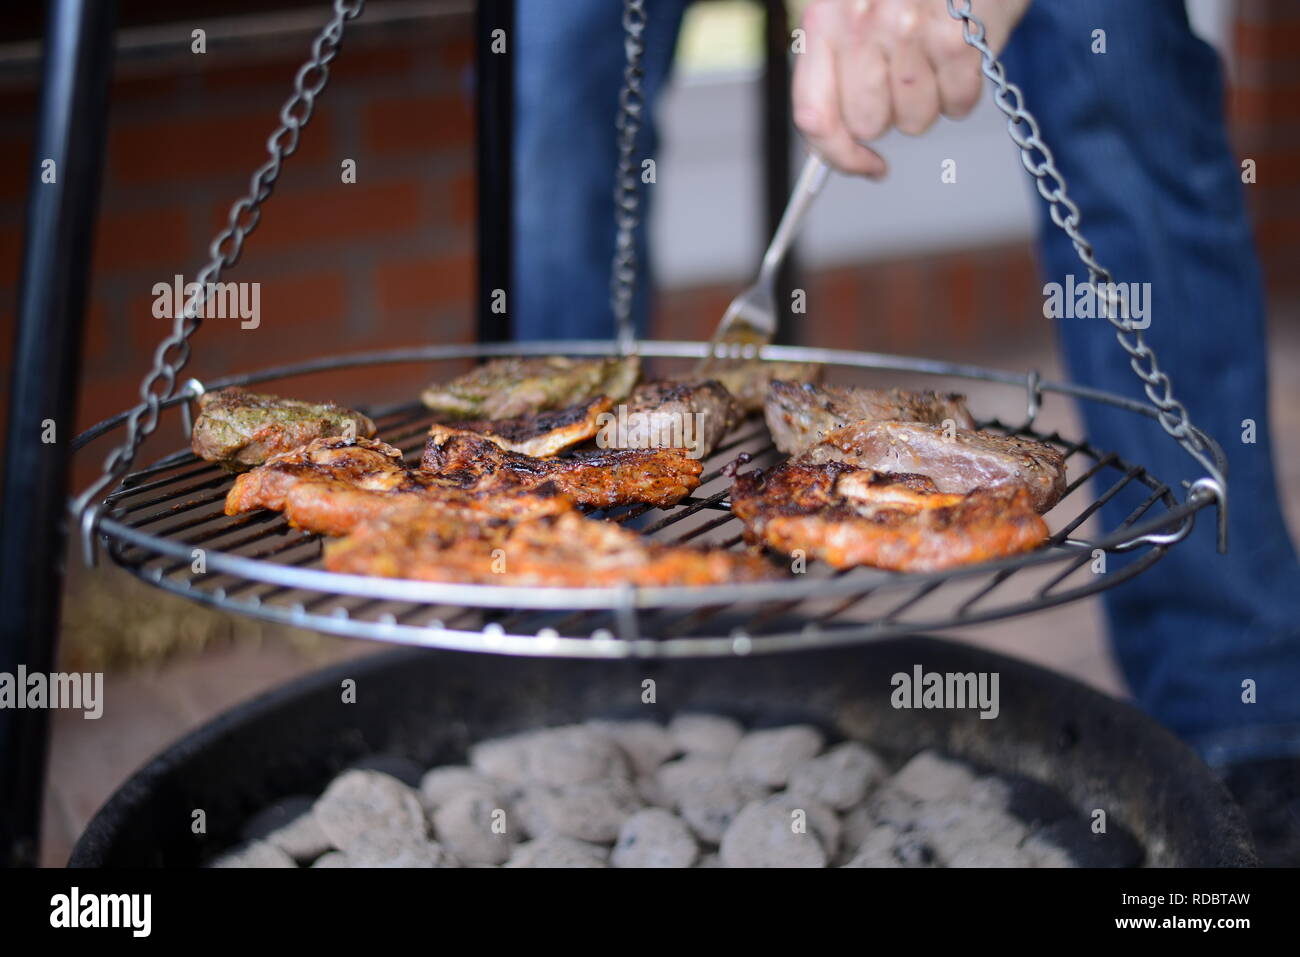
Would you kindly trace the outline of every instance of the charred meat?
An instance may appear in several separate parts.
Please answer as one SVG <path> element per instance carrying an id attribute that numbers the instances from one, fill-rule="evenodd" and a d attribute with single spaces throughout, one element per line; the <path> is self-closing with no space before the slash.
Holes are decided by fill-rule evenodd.
<path id="1" fill-rule="evenodd" d="M 551 356 L 535 358 L 505 358 L 491 361 L 448 383 L 431 386 L 422 393 L 422 401 L 432 411 L 453 420 L 466 419 L 488 420 L 516 418 L 550 410 L 563 409 L 603 395 L 617 403 L 630 393 L 640 374 L 639 359 L 635 357 L 580 359 Z"/>
<path id="2" fill-rule="evenodd" d="M 224 511 L 230 516 L 260 508 L 283 512 L 293 526 L 321 534 L 344 535 L 359 523 L 389 516 L 397 520 L 413 507 L 438 510 L 467 521 L 513 520 L 570 511 L 574 505 L 553 486 L 538 482 L 528 487 L 508 475 L 494 476 L 439 475 L 403 466 L 400 450 L 368 439 L 351 445 L 340 439 L 324 439 L 278 457 L 238 478 L 227 497 Z"/>
<path id="3" fill-rule="evenodd" d="M 551 456 L 595 437 L 600 429 L 601 418 L 612 409 L 613 401 L 603 395 L 563 409 L 543 412 L 511 419 L 456 422 L 455 429 L 472 432 L 483 436 L 505 450 L 537 457 Z"/>
<path id="4" fill-rule="evenodd" d="M 766 421 L 778 450 L 790 454 L 798 454 L 819 441 L 832 430 L 856 423 L 882 421 L 917 422 L 940 426 L 950 421 L 955 428 L 974 430 L 975 424 L 962 395 L 887 389 L 825 386 L 776 380 L 770 383 L 764 407 Z"/>
<path id="5" fill-rule="evenodd" d="M 517 523 L 461 527 L 437 513 L 410 514 L 397 521 L 361 525 L 347 538 L 326 544 L 325 565 L 332 571 L 436 581 L 505 585 L 554 586 L 686 586 L 765 580 L 778 575 L 770 564 L 757 556 L 726 551 L 652 544 L 636 534 L 611 523 L 582 517 L 575 513 Z"/>
<path id="6" fill-rule="evenodd" d="M 629 504 L 648 504 L 664 507 L 676 504 L 698 486 L 703 466 L 683 449 L 603 450 L 582 451 L 560 458 L 537 458 L 505 450 L 476 434 L 436 425 L 431 428 L 422 461 L 425 470 L 463 482 L 475 482 L 487 477 L 514 480 L 530 488 L 548 482 L 579 506 L 605 508 Z"/>
<path id="7" fill-rule="evenodd" d="M 916 423 L 882 422 L 849 425 L 832 431 L 796 459 L 800 464 L 847 463 L 861 468 L 890 473 L 917 473 L 930 477 L 940 492 L 965 493 L 978 489 L 1020 484 L 1027 488 L 1037 511 L 1046 512 L 1064 496 L 1066 488 L 1066 466 L 1063 454 L 1051 446 L 1035 440 L 978 430 L 952 429 Z"/>
<path id="8" fill-rule="evenodd" d="M 205 393 L 198 398 L 199 413 L 192 430 L 192 450 L 199 458 L 241 471 L 261 464 L 274 455 L 295 449 L 313 440 L 330 436 L 371 438 L 376 432 L 374 423 L 365 415 L 330 403 L 315 403 L 250 392 L 237 386 Z"/>
<path id="9" fill-rule="evenodd" d="M 1049 533 L 1023 484 L 954 494 L 941 492 L 929 478 L 919 475 L 889 475 L 838 463 L 817 465 L 785 464 L 767 473 L 751 472 L 736 477 L 731 492 L 732 509 L 745 525 L 750 539 L 787 554 L 800 551 L 841 569 L 862 565 L 905 572 L 929 572 L 1021 553 L 1043 545 Z"/>
<path id="10" fill-rule="evenodd" d="M 740 421 L 741 415 L 731 396 L 721 384 L 715 381 L 692 383 L 658 380 L 637 387 L 627 402 L 604 419 L 596 442 L 603 449 L 684 448 L 696 459 L 707 457 L 717 445 Z"/>
<path id="11" fill-rule="evenodd" d="M 821 380 L 822 368 L 820 364 L 728 358 L 710 357 L 701 361 L 690 375 L 677 377 L 681 381 L 697 382 L 712 380 L 719 382 L 732 396 L 742 413 L 747 414 L 762 411 L 770 382 L 780 380 L 798 383 L 815 383 Z"/>

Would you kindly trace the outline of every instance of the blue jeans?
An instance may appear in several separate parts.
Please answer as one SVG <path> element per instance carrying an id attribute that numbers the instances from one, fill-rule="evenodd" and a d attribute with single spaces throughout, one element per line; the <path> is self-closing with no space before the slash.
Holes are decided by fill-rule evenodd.
<path id="1" fill-rule="evenodd" d="M 1263 295 L 1237 164 L 1226 138 L 1220 65 L 1213 50 L 1190 33 L 1182 0 L 1035 0 L 1004 55 L 1009 77 L 1021 86 L 1082 215 L 1081 228 L 1117 282 L 1151 283 L 1151 326 L 1145 333 L 1195 423 L 1223 445 L 1230 463 L 1230 553 L 1216 554 L 1213 510 L 1202 512 L 1192 535 L 1146 572 L 1106 593 L 1106 609 L 1116 655 L 1138 705 L 1194 744 L 1212 763 L 1300 751 L 1300 568 L 1279 507 L 1269 435 Z M 608 280 L 613 241 L 611 189 L 616 158 L 612 121 L 623 58 L 617 4 L 607 0 L 542 4 L 523 0 L 520 7 L 515 318 L 521 338 L 609 337 Z M 1095 444 L 1145 466 L 1183 497 L 1181 480 L 1199 477 L 1201 468 L 1151 420 L 1092 402 L 1082 402 L 1088 435 Z M 1140 385 L 1104 319 L 1062 319 L 1057 329 L 1074 381 L 1141 399 Z M 654 95 L 667 71 L 683 0 L 651 1 L 647 86 Z M 1087 279 L 1066 237 L 1044 215 L 1040 230 L 1040 258 L 1045 280 Z M 1122 523 L 1139 495 L 1136 489 L 1102 508 L 1108 529 Z M 1092 30 L 1106 29 L 1107 53 L 1092 54 Z M 1245 419 L 1255 421 L 1255 443 L 1242 442 Z M 1254 682 L 1255 703 L 1243 702 L 1246 681 Z M 1111 572 L 1126 559 L 1110 555 Z"/>
<path id="2" fill-rule="evenodd" d="M 511 311 L 516 339 L 613 339 L 614 319 L 610 301 L 610 279 L 614 248 L 614 187 L 618 156 L 615 125 L 625 60 L 620 0 L 520 0 L 516 7 L 514 167 L 514 267 Z M 647 0 L 643 86 L 647 108 L 651 110 L 667 77 L 686 0 Z M 647 329 L 649 274 L 644 226 L 654 188 L 639 183 L 642 215 L 635 242 L 640 257 L 632 313 L 640 335 Z M 654 122 L 643 122 L 635 155 L 641 158 L 655 154 Z"/>
<path id="3" fill-rule="evenodd" d="M 1300 753 L 1300 567 L 1280 509 L 1269 430 L 1264 299 L 1238 164 L 1226 137 L 1221 68 L 1214 50 L 1190 32 L 1182 0 L 1036 0 L 1004 53 L 1008 76 L 1019 84 L 1081 212 L 1080 228 L 1117 281 L 1150 283 L 1152 306 L 1146 336 L 1194 422 L 1221 444 L 1229 460 L 1230 552 L 1221 556 L 1215 551 L 1213 511 L 1202 512 L 1190 539 L 1172 548 L 1154 567 L 1105 595 L 1112 642 L 1131 691 L 1141 706 L 1198 746 L 1213 764 L 1273 753 Z M 1158 426 L 1113 408 L 1082 402 L 1088 435 L 1094 442 L 1148 468 L 1183 496 L 1179 481 L 1198 477 L 1201 470 Z M 1140 398 L 1140 386 L 1104 320 L 1061 319 L 1057 331 L 1071 375 L 1076 382 Z M 1087 278 L 1067 237 L 1046 218 L 1040 228 L 1040 264 L 1048 281 Z M 1131 498 L 1102 508 L 1109 528 L 1124 520 Z M 1093 29 L 1106 30 L 1107 52 L 1093 55 L 1090 40 Z M 1247 418 L 1255 422 L 1255 443 L 1243 442 Z M 1243 702 L 1246 681 L 1254 681 L 1255 703 Z"/>

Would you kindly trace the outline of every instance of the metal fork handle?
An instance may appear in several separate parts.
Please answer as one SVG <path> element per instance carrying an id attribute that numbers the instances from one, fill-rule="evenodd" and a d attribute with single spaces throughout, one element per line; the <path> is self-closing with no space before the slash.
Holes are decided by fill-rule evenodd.
<path id="1" fill-rule="evenodd" d="M 827 179 L 829 168 L 816 154 L 810 154 L 805 162 L 779 224 L 764 255 L 758 278 L 759 282 L 770 289 L 774 286 L 776 274 L 785 258 L 806 213 Z"/>

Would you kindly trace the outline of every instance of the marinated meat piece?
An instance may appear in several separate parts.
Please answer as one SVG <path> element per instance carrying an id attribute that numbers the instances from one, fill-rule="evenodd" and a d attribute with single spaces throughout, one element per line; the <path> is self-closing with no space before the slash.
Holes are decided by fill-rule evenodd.
<path id="1" fill-rule="evenodd" d="M 705 458 L 740 420 L 741 416 L 731 396 L 721 384 L 713 380 L 693 384 L 660 380 L 639 385 L 626 403 L 605 419 L 597 436 L 597 444 L 604 449 L 683 448 L 695 459 Z"/>
<path id="2" fill-rule="evenodd" d="M 638 357 L 578 359 L 551 356 L 534 358 L 507 358 L 490 361 L 446 384 L 431 386 L 422 393 L 422 402 L 433 411 L 455 419 L 511 419 L 549 410 L 565 408 L 603 395 L 617 403 L 629 394 L 641 372 Z"/>
<path id="3" fill-rule="evenodd" d="M 683 586 L 755 581 L 778 577 L 779 573 L 767 562 L 756 556 L 726 551 L 652 544 L 633 532 L 604 521 L 588 519 L 574 513 L 513 524 L 458 528 L 438 513 L 410 513 L 398 521 L 364 524 L 345 539 L 325 544 L 325 566 L 332 571 L 436 581 L 507 585 L 554 586 Z"/>
<path id="4" fill-rule="evenodd" d="M 509 529 L 510 522 L 501 520 L 469 521 L 463 513 L 449 512 L 439 508 L 409 507 L 386 515 L 377 515 L 353 526 L 345 537 L 328 541 L 324 547 L 325 568 L 332 571 L 390 578 L 427 578 L 417 573 L 423 562 L 448 550 L 459 540 L 462 544 L 462 554 L 485 547 L 490 557 L 492 549 L 499 546 Z M 460 582 L 464 578 L 447 578 Z"/>
<path id="5" fill-rule="evenodd" d="M 601 416 L 609 412 L 614 402 L 607 397 L 600 396 L 563 409 L 508 419 L 456 422 L 457 430 L 473 432 L 483 436 L 505 450 L 538 457 L 551 456 L 596 436 L 600 428 Z"/>
<path id="6" fill-rule="evenodd" d="M 1021 553 L 1043 545 L 1049 535 L 1046 525 L 1035 511 L 1028 489 L 1018 484 L 957 495 L 940 492 L 926 476 L 884 474 L 837 463 L 815 465 L 785 464 L 767 473 L 752 472 L 737 476 L 731 490 L 732 511 L 744 522 L 749 537 L 787 554 L 800 550 L 839 569 L 863 565 L 899 571 L 929 572 Z"/>
<path id="7" fill-rule="evenodd" d="M 277 457 L 238 478 L 226 499 L 225 512 L 232 515 L 260 508 L 284 512 L 292 525 L 321 534 L 343 535 L 358 523 L 390 514 L 397 515 L 412 506 L 438 509 L 477 520 L 526 518 L 572 510 L 573 504 L 553 486 L 538 482 L 528 487 L 507 474 L 496 476 L 439 475 L 403 466 L 400 450 L 378 441 L 360 440 L 353 445 L 340 438 L 318 440 L 301 449 Z"/>
<path id="8" fill-rule="evenodd" d="M 674 377 L 681 381 L 695 382 L 716 380 L 731 394 L 740 410 L 746 414 L 763 410 L 769 384 L 774 380 L 815 383 L 820 381 L 824 369 L 821 364 L 744 359 L 710 357 L 701 361 L 690 374 Z"/>
<path id="9" fill-rule="evenodd" d="M 503 450 L 482 436 L 437 425 L 431 427 L 422 462 L 425 470 L 466 481 L 488 476 L 510 477 L 530 488 L 548 481 L 577 505 L 598 508 L 641 503 L 665 507 L 674 505 L 698 486 L 703 465 L 680 449 L 616 450 L 584 451 L 560 458 L 537 458 Z"/>
<path id="10" fill-rule="evenodd" d="M 840 462 L 887 473 L 920 473 L 932 479 L 939 491 L 956 493 L 1020 483 L 1028 489 L 1038 512 L 1046 512 L 1062 498 L 1066 489 L 1066 466 L 1062 452 L 1037 440 L 958 428 L 950 437 L 942 427 L 914 423 L 882 422 L 853 424 L 829 432 L 821 442 L 810 447 L 795 460 L 802 464 Z"/>
<path id="11" fill-rule="evenodd" d="M 913 392 L 897 389 L 875 389 L 827 386 L 777 380 L 770 383 L 764 408 L 766 421 L 778 450 L 790 454 L 800 453 L 823 438 L 824 434 L 841 427 L 866 421 L 920 422 L 939 426 L 950 420 L 955 428 L 972 430 L 976 426 L 961 394 L 940 395 L 931 391 Z"/>
<path id="12" fill-rule="evenodd" d="M 200 458 L 239 471 L 261 464 L 274 455 L 295 449 L 318 438 L 336 436 L 371 438 L 376 430 L 373 421 L 360 413 L 329 403 L 315 403 L 250 392 L 237 386 L 205 393 L 198 398 L 199 413 L 192 430 L 192 451 Z"/>
<path id="13" fill-rule="evenodd" d="M 573 502 L 550 483 L 526 486 L 508 479 L 503 481 L 489 478 L 467 488 L 454 479 L 433 475 L 420 469 L 412 469 L 394 478 L 389 488 L 358 487 L 341 481 L 319 480 L 300 482 L 287 493 L 283 511 L 291 525 L 308 531 L 330 535 L 346 535 L 362 523 L 383 519 L 401 522 L 412 512 L 436 511 L 449 519 L 471 524 L 522 520 L 573 511 Z"/>
<path id="14" fill-rule="evenodd" d="M 232 515 L 261 508 L 277 511 L 283 510 L 286 495 L 293 486 L 302 481 L 338 480 L 357 487 L 384 481 L 386 477 L 405 471 L 401 450 L 374 439 L 349 440 L 344 437 L 316 439 L 301 448 L 272 457 L 267 463 L 238 477 L 226 498 L 225 513 Z"/>

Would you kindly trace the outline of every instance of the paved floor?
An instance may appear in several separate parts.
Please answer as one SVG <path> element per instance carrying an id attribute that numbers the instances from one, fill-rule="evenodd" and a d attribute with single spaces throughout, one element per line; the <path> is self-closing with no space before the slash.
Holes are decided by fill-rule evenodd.
<path id="1" fill-rule="evenodd" d="M 325 638 L 277 635 L 274 630 L 235 622 L 226 631 L 204 632 L 205 650 L 178 655 L 161 665 L 107 674 L 104 715 L 98 720 L 83 720 L 78 714 L 54 712 L 42 859 L 48 866 L 62 865 L 83 827 L 101 803 L 133 771 L 176 738 L 234 704 L 326 662 L 375 650 L 366 645 Z M 1105 644 L 1096 602 L 1083 602 L 1015 620 L 963 630 L 957 637 L 1043 664 L 1117 695 L 1124 690 Z M 1293 529 L 1300 520 L 1300 339 L 1300 323 L 1290 322 L 1276 332 L 1273 351 L 1275 420 L 1280 446 L 1281 474 Z M 205 614 L 187 603 L 149 591 L 146 601 L 163 603 L 157 617 L 170 627 L 191 628 Z M 1054 375 L 1055 363 L 1041 346 L 1023 355 L 1001 354 L 987 362 L 1006 368 L 1039 368 L 1046 375 Z M 1072 412 L 1067 408 L 1052 408 L 1045 414 L 1065 432 Z M 108 586 L 115 591 L 139 587 L 115 569 Z M 146 625 L 136 622 L 128 628 L 131 640 L 139 640 Z M 973 390 L 972 402 L 983 411 L 987 407 L 978 391 Z"/>

